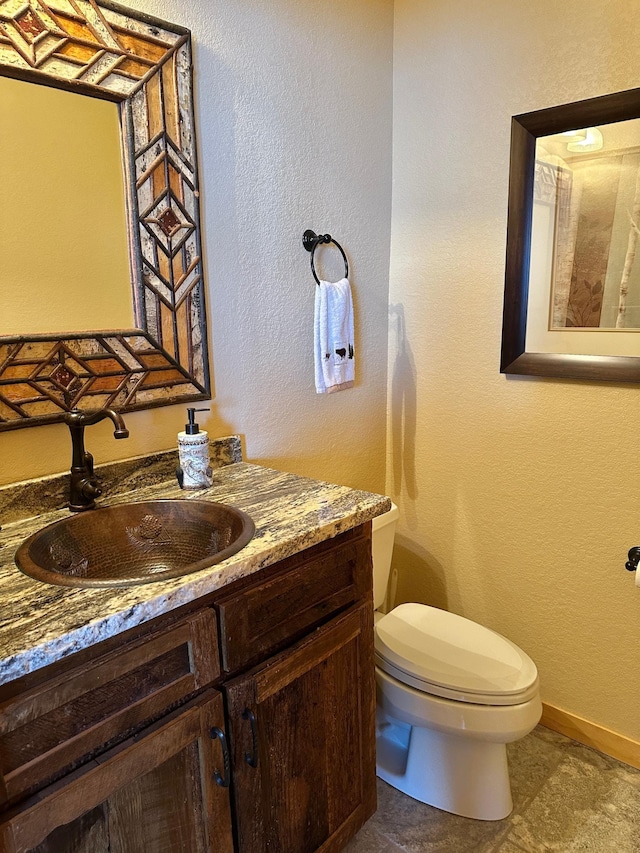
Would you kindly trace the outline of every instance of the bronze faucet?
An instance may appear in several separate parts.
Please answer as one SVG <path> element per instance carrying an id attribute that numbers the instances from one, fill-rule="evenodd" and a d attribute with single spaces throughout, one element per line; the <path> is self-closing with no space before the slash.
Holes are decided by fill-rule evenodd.
<path id="1" fill-rule="evenodd" d="M 94 474 L 94 467 L 93 456 L 84 449 L 84 430 L 86 426 L 92 425 L 108 417 L 113 421 L 115 428 L 113 436 L 117 439 L 127 438 L 129 433 L 120 414 L 109 408 L 94 410 L 82 410 L 74 409 L 64 415 L 64 421 L 70 429 L 72 444 L 72 462 L 70 482 L 70 492 L 69 509 L 73 512 L 78 512 L 95 508 L 95 499 L 103 493 Z"/>

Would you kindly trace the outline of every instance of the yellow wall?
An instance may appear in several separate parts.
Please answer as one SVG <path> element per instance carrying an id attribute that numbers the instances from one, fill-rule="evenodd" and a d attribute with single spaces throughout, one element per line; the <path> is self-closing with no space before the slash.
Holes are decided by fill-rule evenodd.
<path id="1" fill-rule="evenodd" d="M 402 516 L 394 562 L 398 572 L 397 601 L 413 598 L 445 607 L 499 630 L 523 647 L 539 665 L 544 701 L 640 740 L 640 642 L 640 591 L 624 568 L 627 548 L 640 543 L 638 387 L 509 377 L 499 373 L 511 115 L 640 85 L 637 45 L 640 41 L 640 20 L 634 0 L 566 0 L 467 2 L 463 0 L 396 0 L 394 62 L 394 181 L 392 243 L 388 491 L 401 506 Z"/>
<path id="2" fill-rule="evenodd" d="M 132 306 L 118 109 L 117 104 L 0 76 L 0 150 L 2 154 L 2 190 L 4 201 L 0 208 L 2 310 L 0 316 L 0 336 L 135 327 Z"/>

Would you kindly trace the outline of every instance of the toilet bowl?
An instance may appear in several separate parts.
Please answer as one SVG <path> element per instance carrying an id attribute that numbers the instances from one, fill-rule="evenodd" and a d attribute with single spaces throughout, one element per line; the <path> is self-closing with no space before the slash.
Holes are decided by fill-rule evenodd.
<path id="1" fill-rule="evenodd" d="M 482 820 L 497 820 L 505 817 L 513 810 L 505 745 L 524 736 L 538 724 L 542 712 L 537 671 L 534 662 L 511 641 L 491 630 L 455 614 L 426 605 L 411 603 L 400 605 L 387 614 L 375 613 L 375 641 L 377 716 L 377 775 L 413 798 L 453 813 Z M 373 520 L 374 606 L 382 606 L 389 576 L 393 538 L 398 511 L 394 505 L 390 512 Z"/>

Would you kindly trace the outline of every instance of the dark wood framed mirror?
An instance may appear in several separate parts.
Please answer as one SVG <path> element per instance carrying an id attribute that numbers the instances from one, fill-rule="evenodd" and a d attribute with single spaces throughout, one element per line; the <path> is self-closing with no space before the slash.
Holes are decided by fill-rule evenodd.
<path id="1" fill-rule="evenodd" d="M 640 383 L 640 244 L 640 123 L 640 88 L 515 116 L 512 121 L 506 263 L 501 363 L 501 373 Z"/>
<path id="2" fill-rule="evenodd" d="M 201 248 L 197 157 L 193 107 L 191 38 L 188 30 L 104 0 L 18 0 L 0 4 L 0 75 L 116 103 L 119 115 L 131 289 L 131 328 L 73 328 L 50 332 L 26 328 L 4 335 L 0 316 L 0 431 L 59 421 L 69 409 L 111 407 L 123 412 L 211 397 Z M 48 304 L 65 300 L 65 270 L 61 269 L 54 294 L 45 294 L 39 309 L 46 330 Z M 6 292 L 14 283 L 6 280 L 1 283 Z M 93 281 L 86 281 L 88 300 Z"/>

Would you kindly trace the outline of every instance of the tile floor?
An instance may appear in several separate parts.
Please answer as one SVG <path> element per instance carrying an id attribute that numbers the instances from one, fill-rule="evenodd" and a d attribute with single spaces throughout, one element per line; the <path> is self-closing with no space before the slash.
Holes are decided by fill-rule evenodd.
<path id="1" fill-rule="evenodd" d="M 503 821 L 490 822 L 476 821 L 449 814 L 412 800 L 378 779 L 378 810 L 346 848 L 347 853 L 508 853 L 640 853 L 640 772 L 539 725 L 529 736 L 508 747 L 514 805 L 513 813 Z"/>

